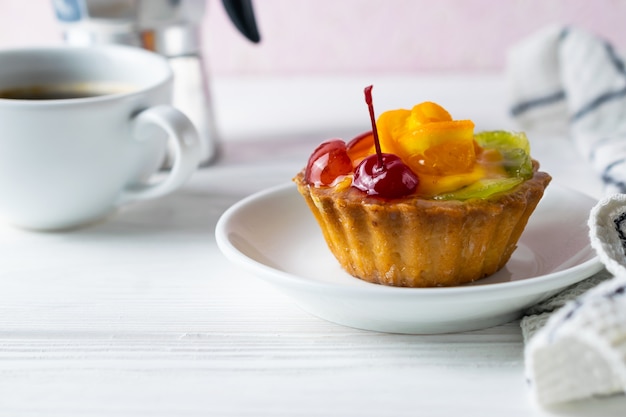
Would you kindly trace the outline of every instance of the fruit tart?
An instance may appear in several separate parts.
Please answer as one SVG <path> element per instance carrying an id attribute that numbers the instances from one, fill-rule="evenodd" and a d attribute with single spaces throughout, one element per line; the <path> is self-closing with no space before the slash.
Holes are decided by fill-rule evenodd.
<path id="1" fill-rule="evenodd" d="M 395 286 L 414 287 L 453 286 L 471 282 L 493 274 L 504 266 L 510 258 L 527 223 L 551 179 L 549 174 L 538 171 L 539 165 L 530 155 L 529 143 L 524 133 L 501 131 L 474 133 L 474 123 L 469 120 L 456 120 L 440 105 L 430 102 L 419 103 L 410 110 L 403 109 L 384 112 L 375 120 L 370 86 L 364 90 L 373 130 L 346 143 L 338 138 L 324 142 L 311 155 L 306 166 L 293 180 L 318 222 L 328 246 L 343 268 L 353 276 L 372 283 Z"/>

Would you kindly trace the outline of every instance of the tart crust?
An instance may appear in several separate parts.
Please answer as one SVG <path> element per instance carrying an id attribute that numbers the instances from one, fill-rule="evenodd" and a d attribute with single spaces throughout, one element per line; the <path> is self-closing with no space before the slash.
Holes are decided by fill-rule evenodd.
<path id="1" fill-rule="evenodd" d="M 304 171 L 298 174 L 293 180 L 319 224 L 329 248 L 344 269 L 353 276 L 369 282 L 392 286 L 419 287 L 454 286 L 474 281 L 495 273 L 507 263 L 513 252 L 530 216 L 539 202 L 551 178 L 549 174 L 538 171 L 538 163 L 533 160 L 534 176 L 509 191 L 486 199 L 452 200 L 434 200 L 415 197 L 387 200 L 367 196 L 352 186 L 339 191 L 333 188 L 315 187 L 304 182 Z"/>

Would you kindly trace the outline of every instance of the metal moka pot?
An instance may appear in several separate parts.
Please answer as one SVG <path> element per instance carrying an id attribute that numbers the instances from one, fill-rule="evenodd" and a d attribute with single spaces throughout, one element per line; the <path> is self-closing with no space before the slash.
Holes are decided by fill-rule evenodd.
<path id="1" fill-rule="evenodd" d="M 173 104 L 187 115 L 198 129 L 201 139 L 202 165 L 208 165 L 216 158 L 218 151 L 218 139 L 213 117 L 207 75 L 202 55 L 201 40 L 201 26 L 205 10 L 205 0 L 52 0 L 57 19 L 62 25 L 64 40 L 69 44 L 81 46 L 108 43 L 121 44 L 141 47 L 163 55 L 169 60 L 175 76 L 174 81 Z M 255 43 L 260 41 L 251 0 L 222 0 L 223 4 L 232 22 L 247 39 Z"/>

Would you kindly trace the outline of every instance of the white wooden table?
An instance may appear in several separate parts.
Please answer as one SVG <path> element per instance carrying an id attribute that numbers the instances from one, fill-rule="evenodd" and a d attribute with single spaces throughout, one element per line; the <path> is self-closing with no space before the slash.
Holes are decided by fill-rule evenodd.
<path id="1" fill-rule="evenodd" d="M 373 82 L 376 110 L 409 106 L 424 99 L 438 101 L 459 118 L 474 118 L 479 128 L 509 128 L 503 79 L 490 76 L 446 76 L 438 77 L 367 77 L 344 79 L 215 79 L 213 89 L 224 145 L 222 160 L 216 165 L 198 172 L 185 188 L 169 197 L 128 207 L 101 223 L 72 232 L 38 234 L 0 225 L 0 415 L 5 416 L 433 416 L 625 416 L 626 398 L 620 397 L 588 401 L 551 410 L 540 409 L 530 401 L 523 372 L 523 344 L 518 322 L 470 333 L 429 336 L 385 334 L 350 329 L 318 319 L 299 309 L 291 300 L 266 283 L 230 264 L 218 251 L 214 237 L 214 224 L 227 207 L 252 192 L 289 181 L 318 142 L 334 135 L 354 135 L 368 128 L 369 120 L 362 99 L 362 87 Z M 601 194 L 598 181 L 564 136 L 533 136 L 534 154 L 559 183 L 573 186 L 597 197 Z"/>

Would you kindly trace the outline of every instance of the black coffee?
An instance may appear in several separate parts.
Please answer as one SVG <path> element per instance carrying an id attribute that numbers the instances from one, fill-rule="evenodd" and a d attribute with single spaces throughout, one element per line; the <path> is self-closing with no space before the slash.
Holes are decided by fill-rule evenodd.
<path id="1" fill-rule="evenodd" d="M 112 94 L 117 94 L 130 91 L 130 89 L 115 88 L 95 88 L 84 86 L 29 86 L 25 87 L 17 87 L 4 89 L 0 89 L 0 99 L 33 100 L 52 100 L 69 99 L 86 98 Z"/>

